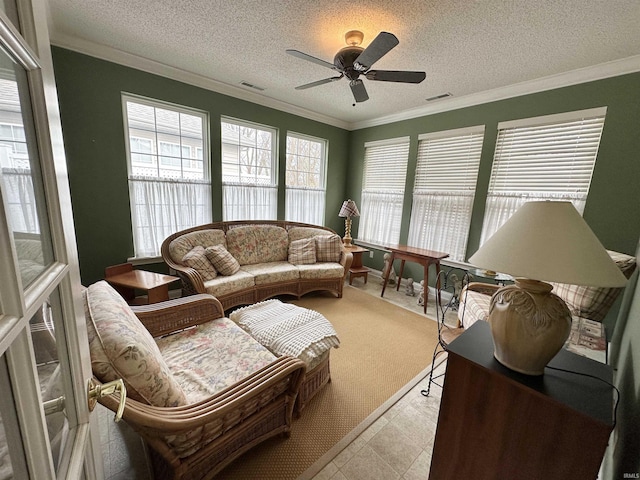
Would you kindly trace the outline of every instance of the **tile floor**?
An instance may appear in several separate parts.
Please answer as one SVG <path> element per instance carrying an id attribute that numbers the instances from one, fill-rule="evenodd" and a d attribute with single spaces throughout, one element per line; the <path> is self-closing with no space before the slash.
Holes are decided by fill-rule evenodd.
<path id="1" fill-rule="evenodd" d="M 341 451 L 314 476 L 313 480 L 389 480 L 398 479 L 409 480 L 426 479 L 428 475 L 441 393 L 441 388 L 432 384 L 430 397 L 425 397 L 419 392 L 427 387 L 428 380 L 424 379 L 408 392 L 361 434 Z M 104 462 L 105 480 L 150 480 L 152 476 L 149 471 L 142 442 L 136 433 L 124 422 L 113 423 L 113 413 L 98 404 L 100 432 Z M 417 296 L 407 296 L 403 285 L 398 292 L 389 285 L 385 291 L 384 299 L 401 307 L 423 315 L 423 307 L 417 304 Z M 382 288 L 379 273 L 371 272 L 366 285 L 362 278 L 354 279 L 353 286 L 378 297 Z M 435 318 L 435 308 L 430 300 L 427 310 L 428 317 Z M 455 312 L 450 312 L 447 323 L 455 322 Z M 440 364 L 437 371 L 444 371 L 444 364 Z"/>

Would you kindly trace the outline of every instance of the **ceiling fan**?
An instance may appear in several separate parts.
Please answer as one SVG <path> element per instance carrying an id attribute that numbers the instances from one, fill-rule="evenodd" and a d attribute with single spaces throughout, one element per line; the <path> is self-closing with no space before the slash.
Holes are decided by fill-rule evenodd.
<path id="1" fill-rule="evenodd" d="M 359 77 L 363 74 L 368 80 L 409 83 L 421 83 L 426 77 L 425 72 L 413 71 L 370 70 L 371 66 L 396 46 L 399 42 L 396 36 L 387 32 L 380 32 L 366 49 L 359 46 L 363 39 L 363 33 L 356 30 L 345 33 L 345 40 L 348 46 L 343 48 L 335 55 L 333 64 L 294 49 L 285 50 L 288 54 L 332 69 L 340 73 L 340 75 L 320 80 L 295 87 L 296 90 L 302 90 L 339 80 L 344 77 L 350 80 L 349 84 L 356 102 L 363 102 L 369 99 L 364 83 Z"/>

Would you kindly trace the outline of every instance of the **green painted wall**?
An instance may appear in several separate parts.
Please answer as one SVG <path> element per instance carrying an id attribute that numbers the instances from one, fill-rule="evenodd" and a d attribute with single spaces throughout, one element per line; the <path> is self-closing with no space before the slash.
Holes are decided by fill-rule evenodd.
<path id="1" fill-rule="evenodd" d="M 467 258 L 478 249 L 485 204 L 499 122 L 604 106 L 608 106 L 602 138 L 584 215 L 585 219 L 606 248 L 633 254 L 640 234 L 640 198 L 637 193 L 640 182 L 640 73 L 631 74 L 446 112 L 354 131 L 351 135 L 347 192 L 359 205 L 365 142 L 409 135 L 411 139 L 410 154 L 400 243 L 406 243 L 409 228 L 411 199 L 416 161 L 418 134 L 485 124 L 485 134 L 467 253 Z M 382 252 L 377 251 L 373 260 L 368 259 L 364 262 L 376 269 L 382 269 Z M 410 274 L 417 280 L 422 279 L 421 269 L 411 265 Z M 353 224 L 353 237 L 357 238 L 358 221 Z"/>
<path id="2" fill-rule="evenodd" d="M 281 187 L 278 217 L 284 220 L 284 183 L 286 132 L 292 131 L 324 138 L 329 142 L 327 182 L 326 225 L 341 233 L 345 225 L 337 214 L 346 195 L 346 184 L 349 132 L 342 129 L 137 70 L 53 46 L 52 50 L 58 91 L 67 158 L 82 281 L 87 285 L 102 278 L 105 266 L 121 263 L 134 254 L 131 227 L 121 92 L 132 93 L 206 111 L 209 115 L 210 125 L 212 188 L 213 193 L 212 208 L 214 222 L 222 219 L 221 169 L 220 164 L 220 116 L 228 116 L 276 127 L 279 132 L 279 183 Z"/>

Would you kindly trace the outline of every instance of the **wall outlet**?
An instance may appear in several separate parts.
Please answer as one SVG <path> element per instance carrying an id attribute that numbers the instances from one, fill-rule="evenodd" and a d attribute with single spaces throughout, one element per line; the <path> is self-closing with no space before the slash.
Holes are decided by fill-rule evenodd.
<path id="1" fill-rule="evenodd" d="M 375 252 L 371 251 L 369 253 L 369 258 L 373 258 L 374 257 L 374 253 Z"/>

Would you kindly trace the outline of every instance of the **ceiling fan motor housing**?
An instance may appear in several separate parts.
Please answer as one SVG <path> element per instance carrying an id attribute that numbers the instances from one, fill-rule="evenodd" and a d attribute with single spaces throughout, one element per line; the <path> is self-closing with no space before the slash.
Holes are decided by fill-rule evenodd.
<path id="1" fill-rule="evenodd" d="M 348 46 L 341 49 L 334 58 L 334 65 L 339 71 L 343 72 L 346 77 L 351 80 L 356 80 L 362 72 L 355 70 L 353 67 L 354 62 L 360 55 L 364 49 L 358 46 Z"/>

